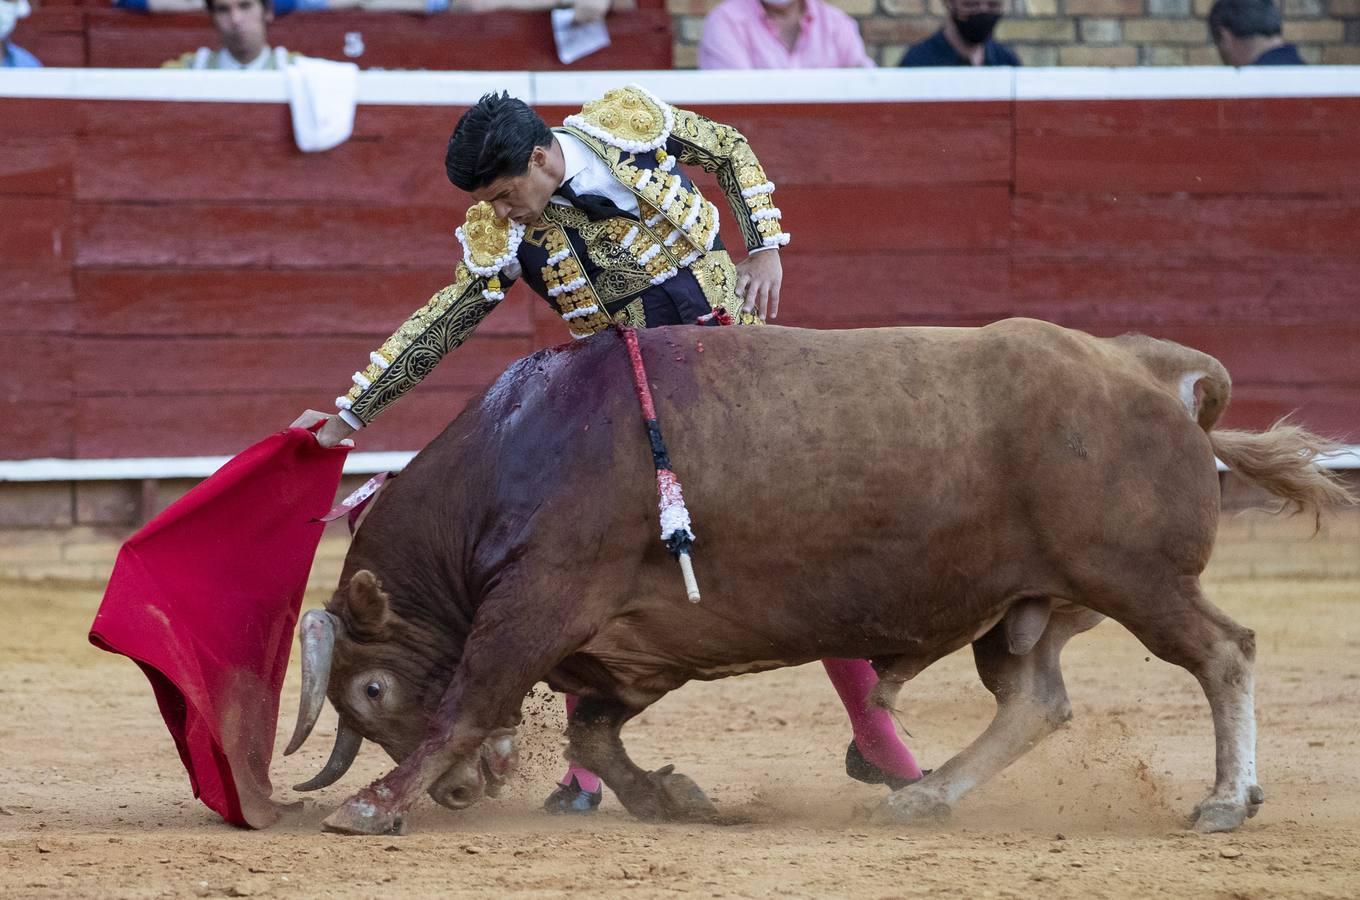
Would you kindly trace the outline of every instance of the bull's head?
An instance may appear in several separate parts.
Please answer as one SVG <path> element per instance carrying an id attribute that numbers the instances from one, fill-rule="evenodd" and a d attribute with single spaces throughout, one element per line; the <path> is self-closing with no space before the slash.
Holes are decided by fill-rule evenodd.
<path id="1" fill-rule="evenodd" d="M 312 731 L 328 696 L 340 716 L 336 741 L 327 763 L 315 777 L 294 787 L 299 791 L 319 790 L 336 782 L 350 769 L 365 738 L 379 744 L 398 764 L 413 752 L 425 735 L 457 660 L 444 643 L 393 613 L 390 598 L 372 572 L 360 569 L 334 595 L 324 610 L 311 610 L 303 615 L 299 629 L 302 663 L 302 694 L 296 726 L 284 753 L 288 756 L 300 748 Z M 495 795 L 518 761 L 511 728 L 490 735 L 482 748 L 479 760 L 465 760 L 429 790 L 434 800 L 452 808 L 466 807 L 486 793 Z"/>

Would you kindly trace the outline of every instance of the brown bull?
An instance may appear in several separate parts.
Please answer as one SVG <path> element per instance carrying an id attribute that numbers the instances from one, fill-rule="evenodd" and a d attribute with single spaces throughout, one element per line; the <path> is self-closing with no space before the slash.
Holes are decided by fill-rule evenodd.
<path id="1" fill-rule="evenodd" d="M 421 792 L 458 809 L 495 790 L 515 763 L 514 734 L 523 697 L 538 680 L 583 698 L 568 727 L 568 757 L 600 774 L 630 812 L 648 818 L 706 817 L 713 809 L 694 784 L 669 768 L 648 772 L 630 761 L 618 736 L 624 723 L 683 683 L 837 657 L 871 658 L 881 676 L 875 697 L 889 705 L 902 684 L 943 656 L 972 642 L 979 675 L 999 702 L 995 719 L 976 741 L 924 780 L 888 796 L 878 813 L 893 822 L 936 817 L 1071 716 L 1058 659 L 1066 640 L 1109 615 L 1161 658 L 1191 671 L 1205 690 L 1215 722 L 1217 778 L 1195 817 L 1201 831 L 1232 830 L 1257 811 L 1252 635 L 1205 600 L 1198 583 L 1213 544 L 1220 507 L 1214 453 L 1241 474 L 1303 508 L 1353 500 L 1312 461 L 1326 443 L 1290 426 L 1256 433 L 1210 431 L 1229 401 L 1229 375 L 1215 359 L 1194 350 L 1139 336 L 1102 339 L 1028 319 L 976 329 L 910 328 L 829 332 L 788 329 L 653 328 L 640 334 L 665 433 L 694 518 L 703 603 L 686 603 L 676 566 L 658 538 L 652 465 L 621 339 L 610 332 L 515 363 L 381 494 L 354 540 L 333 600 L 303 619 L 304 700 L 290 752 L 305 739 L 327 694 L 341 716 L 336 748 L 313 788 L 336 781 L 366 738 L 379 743 L 400 765 L 332 813 L 326 827 L 355 834 L 395 831 Z"/>

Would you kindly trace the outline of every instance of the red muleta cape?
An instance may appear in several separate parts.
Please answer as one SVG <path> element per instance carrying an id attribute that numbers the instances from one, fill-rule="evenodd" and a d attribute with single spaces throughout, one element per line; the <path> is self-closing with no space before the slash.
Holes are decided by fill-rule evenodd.
<path id="1" fill-rule="evenodd" d="M 338 488 L 347 448 L 322 449 L 308 430 L 292 429 L 272 436 L 240 453 L 131 537 L 121 549 L 89 638 L 96 647 L 131 657 L 149 678 L 162 714 L 189 775 L 194 794 L 231 824 L 256 828 L 270 826 L 279 816 L 269 777 L 281 689 L 304 590 L 324 525 L 319 518 L 328 511 Z"/>

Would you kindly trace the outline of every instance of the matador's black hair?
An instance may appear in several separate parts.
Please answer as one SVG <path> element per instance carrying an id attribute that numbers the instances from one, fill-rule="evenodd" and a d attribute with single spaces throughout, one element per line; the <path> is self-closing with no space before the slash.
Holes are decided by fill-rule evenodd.
<path id="1" fill-rule="evenodd" d="M 455 186 L 466 192 L 480 189 L 505 176 L 515 177 L 525 173 L 534 147 L 551 147 L 553 138 L 550 130 L 541 118 L 525 103 L 503 92 L 486 94 L 460 118 L 449 141 L 445 162 L 447 176 Z"/>

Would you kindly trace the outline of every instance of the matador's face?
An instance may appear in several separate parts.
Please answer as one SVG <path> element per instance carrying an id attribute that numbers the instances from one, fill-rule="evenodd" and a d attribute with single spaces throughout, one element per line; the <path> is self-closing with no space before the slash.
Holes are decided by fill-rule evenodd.
<path id="1" fill-rule="evenodd" d="M 501 177 L 485 187 L 470 192 L 476 201 L 490 203 L 497 217 L 528 225 L 538 220 L 561 181 L 561 165 L 554 166 L 554 157 L 549 148 L 535 147 L 531 153 L 526 171 L 522 175 Z"/>

